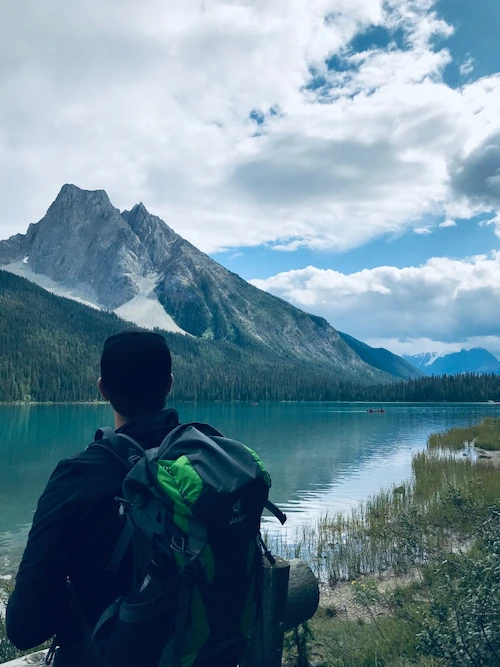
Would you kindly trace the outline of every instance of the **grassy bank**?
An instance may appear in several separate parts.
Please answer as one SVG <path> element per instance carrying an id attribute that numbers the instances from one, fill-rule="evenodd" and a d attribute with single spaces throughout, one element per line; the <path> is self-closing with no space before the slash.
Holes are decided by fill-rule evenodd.
<path id="1" fill-rule="evenodd" d="M 450 665 L 478 667 L 500 666 L 500 472 L 490 460 L 477 458 L 471 449 L 461 452 L 465 445 L 475 443 L 483 449 L 495 453 L 500 444 L 500 419 L 487 419 L 478 425 L 430 436 L 427 451 L 415 455 L 412 463 L 413 477 L 405 485 L 381 492 L 346 516 L 325 517 L 313 527 L 304 528 L 293 547 L 278 544 L 289 556 L 298 555 L 307 559 L 325 582 L 320 610 L 309 625 L 310 641 L 299 643 L 300 651 L 291 649 L 289 664 L 307 667 L 311 662 L 334 667 L 433 667 Z"/>
<path id="2" fill-rule="evenodd" d="M 428 444 L 429 449 L 434 450 L 458 450 L 463 449 L 464 445 L 471 445 L 489 451 L 500 451 L 500 418 L 487 418 L 478 424 L 463 428 L 455 428 L 443 433 L 434 434 L 430 436 Z"/>

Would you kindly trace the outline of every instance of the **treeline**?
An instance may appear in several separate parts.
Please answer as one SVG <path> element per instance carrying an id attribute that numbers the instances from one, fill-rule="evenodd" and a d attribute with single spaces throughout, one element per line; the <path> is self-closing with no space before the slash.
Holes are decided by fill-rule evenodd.
<path id="1" fill-rule="evenodd" d="M 465 402 L 500 401 L 500 376 L 496 374 L 483 374 L 465 373 L 467 374 L 426 377 L 379 386 L 355 388 L 351 398 L 346 400 L 362 400 L 378 402 Z"/>
<path id="2" fill-rule="evenodd" d="M 362 400 L 375 402 L 394 401 L 473 401 L 500 400 L 500 376 L 461 375 L 440 378 L 430 377 L 375 386 L 365 386 L 344 380 L 334 369 L 322 364 L 283 358 L 264 346 L 239 347 L 232 344 L 169 333 L 165 333 L 173 355 L 174 385 L 173 400 L 270 401 L 337 401 Z M 98 400 L 96 381 L 99 374 L 99 359 L 104 339 L 124 327 L 124 322 L 114 315 L 86 307 L 72 301 L 56 297 L 26 280 L 0 270 L 0 402 L 69 402 Z"/>

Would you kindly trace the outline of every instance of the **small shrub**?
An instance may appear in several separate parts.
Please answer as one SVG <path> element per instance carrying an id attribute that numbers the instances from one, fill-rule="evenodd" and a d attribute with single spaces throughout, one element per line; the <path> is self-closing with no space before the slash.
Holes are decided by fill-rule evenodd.
<path id="1" fill-rule="evenodd" d="M 20 653 L 10 642 L 7 637 L 4 617 L 2 613 L 0 613 L 0 664 L 14 659 L 20 655 Z M 6 582 L 0 582 L 0 607 L 6 606 L 10 592 L 10 585 Z"/>
<path id="2" fill-rule="evenodd" d="M 489 667 L 500 664 L 500 507 L 492 507 L 487 518 L 480 528 L 478 542 L 474 550 L 466 555 L 446 558 L 434 569 L 429 610 L 424 617 L 423 628 L 418 635 L 422 649 L 425 653 L 448 661 L 458 667 Z"/>

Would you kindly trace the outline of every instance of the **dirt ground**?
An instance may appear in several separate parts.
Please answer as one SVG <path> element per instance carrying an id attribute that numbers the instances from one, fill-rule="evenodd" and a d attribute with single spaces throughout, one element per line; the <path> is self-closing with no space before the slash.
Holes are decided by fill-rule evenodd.
<path id="1" fill-rule="evenodd" d="M 365 607 L 357 603 L 354 595 L 352 582 L 339 582 L 332 587 L 324 583 L 320 583 L 320 601 L 319 606 L 333 616 L 343 617 L 347 620 L 356 620 L 361 619 L 367 621 L 372 617 Z M 417 569 L 405 575 L 396 576 L 393 574 L 388 574 L 378 580 L 378 588 L 380 592 L 384 593 L 393 589 L 398 586 L 406 586 L 414 582 L 419 576 Z M 384 614 L 388 612 L 384 609 L 373 606 L 372 611 L 375 615 Z"/>
<path id="2" fill-rule="evenodd" d="M 478 461 L 482 462 L 487 463 L 495 467 L 500 468 L 500 451 L 487 451 L 477 447 L 475 449 L 478 457 Z"/>

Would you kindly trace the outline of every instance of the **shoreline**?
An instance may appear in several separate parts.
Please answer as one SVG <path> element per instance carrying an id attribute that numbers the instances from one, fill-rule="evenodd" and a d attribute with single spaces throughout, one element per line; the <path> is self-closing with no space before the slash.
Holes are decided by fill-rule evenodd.
<path id="1" fill-rule="evenodd" d="M 280 400 L 268 401 L 262 400 L 258 401 L 244 400 L 231 400 L 225 401 L 217 399 L 211 400 L 180 399 L 170 401 L 170 404 L 179 404 L 183 403 L 196 404 L 238 404 L 249 405 L 256 407 L 261 405 L 296 404 L 314 404 L 323 405 L 327 404 L 342 405 L 367 405 L 371 406 L 388 405 L 400 406 L 409 405 L 423 406 L 430 405 L 471 405 L 488 407 L 492 408 L 500 406 L 495 403 L 493 404 L 487 401 L 355 401 L 340 401 L 332 401 Z M 107 405 L 108 403 L 102 400 L 97 399 L 92 401 L 0 401 L 0 406 L 46 406 L 50 405 L 61 406 L 83 405 L 96 406 Z M 498 412 L 500 418 L 500 408 Z M 167 403 L 167 407 L 171 407 Z"/>

